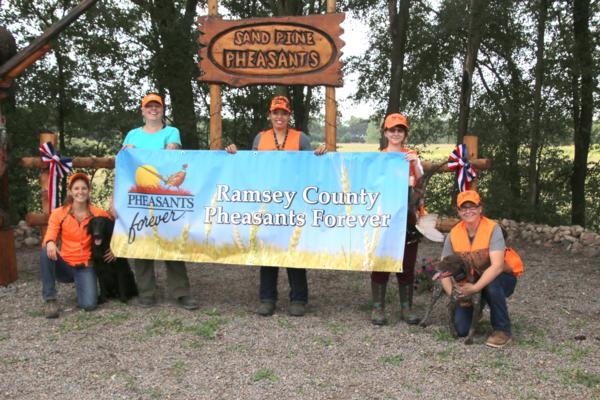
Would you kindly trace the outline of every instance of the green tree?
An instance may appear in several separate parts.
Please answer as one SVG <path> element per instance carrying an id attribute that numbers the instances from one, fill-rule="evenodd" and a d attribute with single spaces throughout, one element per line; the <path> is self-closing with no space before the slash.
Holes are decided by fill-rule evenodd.
<path id="1" fill-rule="evenodd" d="M 381 134 L 380 124 L 374 120 L 370 120 L 367 127 L 365 137 L 365 142 L 368 143 L 378 143 L 380 142 Z"/>
<path id="2" fill-rule="evenodd" d="M 591 135 L 594 106 L 593 94 L 596 89 L 596 81 L 599 72 L 594 65 L 592 53 L 593 45 L 590 29 L 591 15 L 590 0 L 573 0 L 573 28 L 574 36 L 573 67 L 573 116 L 575 152 L 573 170 L 571 177 L 572 202 L 571 209 L 572 223 L 584 226 L 586 222 L 585 213 L 586 206 L 585 195 L 585 185 L 588 165 L 587 161 Z"/>

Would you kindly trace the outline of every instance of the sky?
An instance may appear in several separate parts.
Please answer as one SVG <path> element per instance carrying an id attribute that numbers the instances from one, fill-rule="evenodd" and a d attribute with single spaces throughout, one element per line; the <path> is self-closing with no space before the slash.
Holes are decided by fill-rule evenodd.
<path id="1" fill-rule="evenodd" d="M 341 37 L 345 44 L 342 50 L 342 62 L 348 57 L 361 54 L 368 48 L 367 31 L 367 27 L 351 17 L 350 13 L 346 13 L 346 18 L 342 25 L 344 33 Z M 346 98 L 356 90 L 356 83 L 357 77 L 352 74 L 344 75 L 344 86 L 340 88 L 336 88 L 336 99 L 338 102 L 338 110 L 342 116 L 342 120 L 347 120 L 352 116 L 363 118 L 368 118 L 373 112 L 368 103 L 356 104 Z"/>

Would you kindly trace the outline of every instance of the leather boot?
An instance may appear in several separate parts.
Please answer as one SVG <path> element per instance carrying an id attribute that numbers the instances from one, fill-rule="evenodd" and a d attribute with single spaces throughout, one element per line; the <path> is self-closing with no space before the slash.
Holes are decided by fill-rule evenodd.
<path id="1" fill-rule="evenodd" d="M 400 319 L 411 325 L 415 325 L 419 323 L 420 319 L 412 312 L 413 294 L 413 285 L 409 284 L 399 284 L 400 310 Z"/>
<path id="2" fill-rule="evenodd" d="M 386 293 L 387 283 L 378 283 L 371 281 L 372 295 L 373 302 L 371 318 L 371 322 L 375 325 L 385 325 L 387 321 L 385 314 L 385 297 Z"/>

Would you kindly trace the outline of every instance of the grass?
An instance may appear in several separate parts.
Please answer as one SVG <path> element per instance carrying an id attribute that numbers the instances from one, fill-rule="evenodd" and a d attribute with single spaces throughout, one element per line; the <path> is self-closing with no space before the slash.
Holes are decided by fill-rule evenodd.
<path id="1" fill-rule="evenodd" d="M 62 321 L 60 325 L 60 329 L 62 332 L 83 331 L 87 330 L 94 326 L 98 325 L 102 323 L 103 319 L 98 313 L 94 313 L 83 311 L 79 312 L 66 318 Z"/>
<path id="2" fill-rule="evenodd" d="M 383 364 L 385 365 L 400 366 L 404 360 L 402 356 L 400 355 L 394 355 L 390 356 L 385 356 L 380 358 L 379 361 Z"/>
<path id="3" fill-rule="evenodd" d="M 283 317 L 279 317 L 277 320 L 277 325 L 282 328 L 290 328 L 293 326 L 289 320 L 289 319 Z"/>
<path id="4" fill-rule="evenodd" d="M 514 366 L 506 356 L 503 352 L 498 352 L 492 360 L 490 360 L 490 366 L 495 372 L 504 376 L 511 376 L 514 372 Z"/>
<path id="5" fill-rule="evenodd" d="M 80 311 L 78 313 L 68 316 L 61 321 L 60 328 L 61 332 L 84 331 L 98 325 L 109 325 L 116 326 L 132 317 L 131 313 L 123 311 L 114 311 L 107 314 L 102 314 L 98 312 L 92 312 Z"/>
<path id="6" fill-rule="evenodd" d="M 142 335 L 142 339 L 147 339 L 156 336 L 165 336 L 182 333 L 189 333 L 205 339 L 212 339 L 216 338 L 217 331 L 220 326 L 226 322 L 220 318 L 211 318 L 207 320 L 198 320 L 194 321 L 190 324 L 185 322 L 180 318 L 171 318 L 164 311 L 152 318 L 152 319 L 150 324 L 144 327 L 144 331 Z"/>
<path id="7" fill-rule="evenodd" d="M 199 322 L 186 329 L 188 331 L 196 335 L 206 339 L 212 339 L 216 338 L 217 331 L 220 326 L 225 322 L 221 319 L 214 318 L 206 321 Z"/>
<path id="8" fill-rule="evenodd" d="M 319 336 L 315 338 L 316 342 L 326 347 L 328 347 L 332 345 L 333 344 L 333 340 L 331 337 L 325 336 Z"/>
<path id="9" fill-rule="evenodd" d="M 577 369 L 571 369 L 562 371 L 562 383 L 571 386 L 577 385 L 581 385 L 592 389 L 596 388 L 600 388 L 600 374 L 591 373 L 585 370 Z"/>
<path id="10" fill-rule="evenodd" d="M 448 330 L 444 329 L 439 329 L 439 328 L 434 331 L 434 339 L 439 342 L 453 342 L 456 340 L 453 336 Z"/>
<path id="11" fill-rule="evenodd" d="M 336 335 L 344 332 L 346 327 L 344 325 L 337 323 L 329 323 L 327 324 L 327 328 L 332 334 Z"/>
<path id="12" fill-rule="evenodd" d="M 184 361 L 180 360 L 179 360 L 177 361 L 176 361 L 172 364 L 170 369 L 173 375 L 177 376 L 181 376 L 185 373 L 186 365 Z"/>
<path id="13" fill-rule="evenodd" d="M 442 361 L 449 361 L 453 353 L 453 349 L 451 348 L 447 348 L 437 353 L 437 357 Z"/>
<path id="14" fill-rule="evenodd" d="M 426 160 L 433 160 L 446 159 L 455 147 L 455 144 L 439 144 L 415 145 L 409 144 L 410 147 L 413 147 L 418 149 L 422 158 Z M 342 152 L 377 152 L 379 144 L 373 143 L 339 143 L 338 146 L 337 151 Z M 591 146 L 588 155 L 588 162 L 596 162 L 600 161 L 600 146 Z M 574 157 L 574 145 L 568 146 L 555 146 L 564 152 L 571 161 Z"/>
<path id="15" fill-rule="evenodd" d="M 253 374 L 252 379 L 253 382 L 258 382 L 264 380 L 266 380 L 272 382 L 278 382 L 280 378 L 276 375 L 272 369 L 263 367 L 258 370 Z"/>

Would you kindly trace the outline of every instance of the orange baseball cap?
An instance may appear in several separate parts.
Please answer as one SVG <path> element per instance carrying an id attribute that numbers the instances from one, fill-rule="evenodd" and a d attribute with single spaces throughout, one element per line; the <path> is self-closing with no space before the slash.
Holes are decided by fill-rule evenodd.
<path id="1" fill-rule="evenodd" d="M 89 176 L 85 173 L 81 172 L 76 172 L 69 177 L 68 189 L 71 189 L 76 180 L 84 180 L 89 189 L 90 185 L 90 180 Z"/>
<path id="2" fill-rule="evenodd" d="M 269 110 L 271 112 L 276 110 L 279 109 L 286 111 L 291 114 L 291 110 L 290 103 L 287 97 L 283 96 L 277 96 L 272 99 L 271 104 Z"/>
<path id="3" fill-rule="evenodd" d="M 399 113 L 393 113 L 388 115 L 385 119 L 384 124 L 384 129 L 389 129 L 397 125 L 404 126 L 408 131 L 409 127 L 407 120 L 405 116 Z"/>
<path id="4" fill-rule="evenodd" d="M 142 108 L 146 106 L 148 103 L 152 102 L 156 102 L 160 104 L 162 106 L 164 106 L 164 104 L 161 96 L 155 93 L 150 93 L 143 97 L 141 104 Z"/>
<path id="5" fill-rule="evenodd" d="M 464 191 L 459 193 L 457 197 L 457 207 L 459 207 L 460 208 L 463 204 L 467 202 L 471 202 L 477 205 L 480 205 L 481 201 L 479 194 L 476 191 L 472 190 L 466 190 Z"/>

